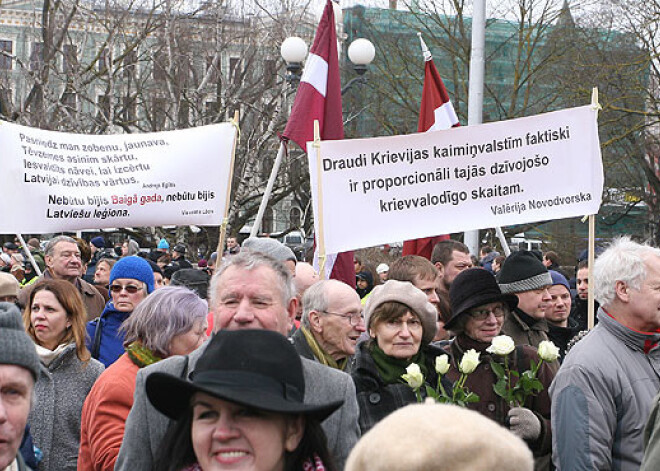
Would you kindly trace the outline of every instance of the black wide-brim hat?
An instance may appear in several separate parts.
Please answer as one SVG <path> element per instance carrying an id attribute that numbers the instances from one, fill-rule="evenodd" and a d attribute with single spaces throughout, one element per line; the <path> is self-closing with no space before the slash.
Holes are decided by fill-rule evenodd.
<path id="1" fill-rule="evenodd" d="M 495 302 L 505 302 L 511 311 L 518 305 L 518 297 L 513 294 L 503 294 L 494 276 L 489 272 L 482 268 L 470 268 L 459 273 L 453 281 L 450 288 L 451 318 L 445 323 L 445 328 L 451 330 L 456 324 L 457 319 L 466 314 L 472 309 L 479 306 Z"/>
<path id="2" fill-rule="evenodd" d="M 147 396 L 155 408 L 172 419 L 178 419 L 189 409 L 192 396 L 199 391 L 220 399 L 269 412 L 308 416 L 322 421 L 342 405 L 343 400 L 322 404 L 307 404 L 303 402 L 305 387 L 302 363 L 292 344 L 280 333 L 264 330 L 248 330 L 224 331 L 215 334 L 200 357 L 189 381 L 174 375 L 156 372 L 148 376 L 146 382 Z"/>

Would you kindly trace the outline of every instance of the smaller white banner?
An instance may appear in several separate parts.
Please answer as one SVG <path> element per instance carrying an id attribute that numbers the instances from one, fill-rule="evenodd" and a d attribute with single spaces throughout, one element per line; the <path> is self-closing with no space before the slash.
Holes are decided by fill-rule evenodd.
<path id="1" fill-rule="evenodd" d="M 417 134 L 377 138 L 322 142 L 318 149 L 308 142 L 308 149 L 317 241 L 323 236 L 326 253 L 334 253 L 378 245 L 390 242 L 479 229 L 594 214 L 600 207 L 604 180 L 597 124 L 597 113 L 590 105 L 519 119 Z M 321 191 L 319 196 L 319 169 Z"/>
<path id="2" fill-rule="evenodd" d="M 40 130 L 0 121 L 0 166 L 3 170 L 3 190 L 5 197 L 0 213 L 0 233 L 40 233 L 134 226 L 185 225 L 220 225 L 223 218 L 236 132 L 235 126 L 228 123 L 157 133 L 109 135 L 82 135 Z"/>

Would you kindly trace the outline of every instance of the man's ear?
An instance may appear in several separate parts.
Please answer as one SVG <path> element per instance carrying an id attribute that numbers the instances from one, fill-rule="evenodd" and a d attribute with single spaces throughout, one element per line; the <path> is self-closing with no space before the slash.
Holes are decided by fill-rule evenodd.
<path id="1" fill-rule="evenodd" d="M 438 276 L 439 278 L 443 278 L 444 276 L 444 265 L 440 262 L 435 262 L 434 265 L 438 271 Z"/>
<path id="2" fill-rule="evenodd" d="M 615 284 L 615 294 L 616 298 L 622 302 L 626 303 L 630 301 L 630 288 L 627 283 L 619 280 Z"/>
<path id="3" fill-rule="evenodd" d="M 314 310 L 311 310 L 308 315 L 308 318 L 311 330 L 320 334 L 322 330 L 321 319 L 320 320 L 321 315 L 318 311 Z"/>
<path id="4" fill-rule="evenodd" d="M 287 308 L 287 333 L 290 332 L 293 327 L 296 316 L 297 308 L 299 302 L 297 297 L 293 296 L 289 301 Z"/>

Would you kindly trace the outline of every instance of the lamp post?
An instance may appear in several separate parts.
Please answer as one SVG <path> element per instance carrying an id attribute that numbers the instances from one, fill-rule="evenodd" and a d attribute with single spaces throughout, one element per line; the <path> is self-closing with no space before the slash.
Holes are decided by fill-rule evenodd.
<path id="1" fill-rule="evenodd" d="M 306 43 L 300 37 L 288 37 L 283 42 L 280 48 L 281 56 L 285 60 L 287 71 L 286 80 L 294 89 L 302 78 L 302 62 L 307 56 L 308 49 Z M 366 80 L 365 73 L 369 64 L 373 61 L 375 54 L 375 48 L 369 40 L 361 38 L 352 42 L 348 49 L 348 55 L 358 76 L 348 82 L 341 90 L 342 95 L 355 84 L 364 84 Z M 284 144 L 281 144 L 274 162 L 260 206 L 250 233 L 250 237 L 256 237 L 260 229 L 264 213 L 268 203 L 285 150 Z"/>

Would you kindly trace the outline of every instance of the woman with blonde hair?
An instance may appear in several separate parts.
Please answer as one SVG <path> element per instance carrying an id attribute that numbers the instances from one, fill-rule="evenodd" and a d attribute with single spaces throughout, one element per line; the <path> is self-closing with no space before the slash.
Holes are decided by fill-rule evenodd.
<path id="1" fill-rule="evenodd" d="M 38 355 L 41 361 L 41 371 L 35 386 L 35 402 L 29 418 L 29 423 L 35 446 L 43 452 L 43 458 L 38 467 L 38 471 L 76 470 L 77 455 L 79 444 L 82 406 L 92 386 L 103 370 L 103 365 L 92 358 L 85 344 L 87 314 L 79 293 L 73 284 L 62 280 L 44 280 L 36 285 L 31 293 L 23 315 L 26 330 L 35 343 Z"/>

